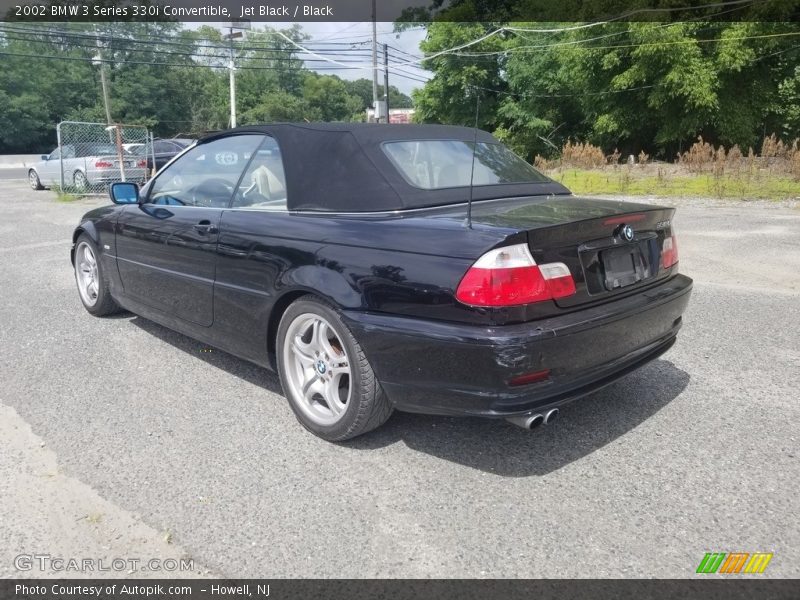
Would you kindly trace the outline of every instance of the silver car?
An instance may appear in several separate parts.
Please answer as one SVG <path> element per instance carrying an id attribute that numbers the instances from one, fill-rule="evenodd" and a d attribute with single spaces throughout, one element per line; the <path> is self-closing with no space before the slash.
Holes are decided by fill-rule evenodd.
<path id="1" fill-rule="evenodd" d="M 67 145 L 57 148 L 50 155 L 42 155 L 41 160 L 30 166 L 28 173 L 29 185 L 36 190 L 61 184 L 62 180 L 61 170 L 63 164 L 63 187 L 84 191 L 122 180 L 119 155 L 115 144 L 105 143 L 87 142 Z M 123 149 L 122 159 L 126 181 L 142 183 L 147 179 L 147 163 L 145 159 L 133 155 Z"/>

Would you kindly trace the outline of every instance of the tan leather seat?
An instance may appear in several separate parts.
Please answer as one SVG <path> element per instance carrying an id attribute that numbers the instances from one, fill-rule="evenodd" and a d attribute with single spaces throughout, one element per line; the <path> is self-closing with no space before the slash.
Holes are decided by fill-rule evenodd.
<path id="1" fill-rule="evenodd" d="M 262 165 L 253 170 L 251 177 L 252 183 L 256 185 L 258 192 L 269 200 L 281 198 L 285 197 L 285 186 L 282 180 L 270 169 L 266 165 Z"/>

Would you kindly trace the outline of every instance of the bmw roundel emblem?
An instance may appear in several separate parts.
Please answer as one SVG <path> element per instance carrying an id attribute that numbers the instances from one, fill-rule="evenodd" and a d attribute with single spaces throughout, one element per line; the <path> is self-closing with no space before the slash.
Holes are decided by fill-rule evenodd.
<path id="1" fill-rule="evenodd" d="M 620 236 L 626 241 L 632 241 L 634 236 L 634 232 L 633 228 L 629 225 L 623 225 L 620 230 Z"/>

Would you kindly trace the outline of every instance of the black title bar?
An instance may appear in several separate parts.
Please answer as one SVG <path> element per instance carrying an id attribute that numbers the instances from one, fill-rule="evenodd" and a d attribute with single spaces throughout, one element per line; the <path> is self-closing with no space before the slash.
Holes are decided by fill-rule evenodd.
<path id="1" fill-rule="evenodd" d="M 405 23 L 430 21 L 481 22 L 533 21 L 537 22 L 630 21 L 676 21 L 700 19 L 717 19 L 727 21 L 800 21 L 800 0 L 621 0 L 608 0 L 593 2 L 579 0 L 377 0 L 374 18 L 370 0 L 67 0 L 0 0 L 0 20 L 35 22 L 135 21 L 230 21 L 242 19 L 252 22 L 346 22 L 372 21 Z"/>
<path id="2" fill-rule="evenodd" d="M 749 600 L 753 599 L 788 600 L 797 598 L 798 580 L 721 578 L 698 575 L 698 579 L 678 580 L 371 580 L 170 580 L 122 579 L 0 580 L 0 598 L 7 600 L 234 600 L 493 600 L 539 600 L 606 599 L 635 598 L 639 600 L 672 600 L 676 598 L 702 598 L 706 600 Z"/>

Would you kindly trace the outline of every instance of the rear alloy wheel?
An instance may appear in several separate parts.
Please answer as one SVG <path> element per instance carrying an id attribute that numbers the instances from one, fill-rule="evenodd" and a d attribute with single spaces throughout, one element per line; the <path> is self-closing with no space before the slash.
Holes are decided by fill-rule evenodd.
<path id="1" fill-rule="evenodd" d="M 383 424 L 391 414 L 392 408 L 359 345 L 332 306 L 313 297 L 304 297 L 292 304 L 283 316 L 278 331 L 278 368 L 284 391 L 299 421 L 308 429 L 320 437 L 332 441 L 341 441 L 358 436 Z"/>
<path id="2" fill-rule="evenodd" d="M 88 180 L 85 175 L 82 171 L 76 171 L 73 176 L 73 183 L 76 191 L 83 192 L 87 190 L 89 186 Z"/>
<path id="3" fill-rule="evenodd" d="M 81 301 L 88 312 L 96 316 L 103 316 L 115 313 L 121 310 L 110 294 L 108 287 L 108 282 L 103 273 L 102 266 L 98 258 L 97 248 L 93 241 L 86 234 L 82 234 L 77 241 L 74 258 L 74 267 L 75 277 Z"/>
<path id="4" fill-rule="evenodd" d="M 35 170 L 31 169 L 28 174 L 28 178 L 30 187 L 34 190 L 41 190 L 45 188 L 41 184 L 39 177 Z"/>

